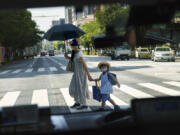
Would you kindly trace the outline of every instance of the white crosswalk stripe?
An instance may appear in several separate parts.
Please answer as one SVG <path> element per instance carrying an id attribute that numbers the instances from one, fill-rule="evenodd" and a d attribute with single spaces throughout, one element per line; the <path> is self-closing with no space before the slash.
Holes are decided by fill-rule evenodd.
<path id="1" fill-rule="evenodd" d="M 69 91 L 68 88 L 60 88 L 60 91 L 64 97 L 65 101 L 68 106 L 69 109 L 71 113 L 81 112 L 86 111 L 84 112 L 91 111 L 92 111 L 91 108 L 88 107 L 88 109 L 79 110 L 70 108 L 70 105 L 71 107 L 74 103 L 74 99 L 69 95 Z"/>
<path id="2" fill-rule="evenodd" d="M 45 70 L 45 68 L 40 68 L 39 67 L 38 72 L 44 72 Z"/>
<path id="3" fill-rule="evenodd" d="M 20 93 L 20 91 L 17 91 L 13 92 L 7 92 L 4 97 L 0 100 L 0 107 L 9 106 L 13 106 L 15 103 Z"/>
<path id="4" fill-rule="evenodd" d="M 120 96 L 123 96 L 116 93 L 121 92 L 122 92 L 127 95 L 129 95 L 136 98 L 151 98 L 155 96 L 149 94 L 144 91 L 140 91 L 141 88 L 144 87 L 150 89 L 151 93 L 154 92 L 154 93 L 159 92 L 163 95 L 177 96 L 180 95 L 180 91 L 179 91 L 159 85 L 160 84 L 148 83 L 137 83 L 139 84 L 134 89 L 132 86 L 128 86 L 124 84 L 121 84 L 121 87 L 119 88 L 116 86 L 114 86 L 114 92 L 115 90 L 117 91 L 113 94 L 111 94 L 111 97 L 115 102 L 117 104 L 122 108 L 127 108 L 130 106 L 128 102 L 127 104 L 127 101 L 132 99 L 133 98 L 126 99 L 126 101 L 124 101 L 124 96 L 123 98 Z M 38 106 L 50 106 L 49 99 L 51 99 L 48 94 L 48 93 L 47 89 L 39 89 L 35 90 L 32 90 L 32 98 L 30 102 L 28 99 L 29 104 L 38 104 Z M 79 110 L 70 108 L 74 103 L 74 99 L 69 95 L 69 89 L 67 88 L 61 88 L 58 90 L 60 94 L 62 94 L 64 101 L 68 108 L 71 113 L 82 112 L 93 111 L 93 107 L 92 109 L 90 105 L 88 108 L 88 109 Z M 16 91 L 12 92 L 7 92 L 0 100 L 0 107 L 9 106 L 14 106 L 18 98 L 23 98 L 20 96 L 19 96 L 21 92 L 19 91 Z M 164 83 L 171 86 L 180 86 L 180 82 L 172 81 L 168 82 L 162 82 Z M 108 100 L 106 103 L 109 107 L 113 109 L 114 108 L 110 102 Z M 94 103 L 95 100 L 91 98 L 88 102 L 91 104 Z M 92 86 L 89 86 L 89 91 L 91 92 L 90 94 L 92 95 Z M 24 98 L 22 101 L 27 100 L 23 97 Z M 99 103 L 99 107 L 101 104 L 102 103 Z M 137 87 L 138 86 L 140 86 L 140 88 Z"/>
<path id="5" fill-rule="evenodd" d="M 129 105 L 115 96 L 112 94 L 111 93 L 111 97 L 117 105 L 121 106 L 121 108 L 127 108 Z M 106 104 L 113 109 L 114 108 L 110 102 L 107 102 Z M 89 90 L 92 94 L 92 87 L 89 87 Z"/>
<path id="6" fill-rule="evenodd" d="M 61 66 L 61 67 L 65 72 L 66 70 L 66 66 Z"/>
<path id="7" fill-rule="evenodd" d="M 124 92 L 124 93 L 128 93 L 127 94 L 132 96 L 136 98 L 151 98 L 154 96 L 145 93 L 141 91 L 134 88 L 130 87 L 126 85 L 121 85 L 121 86 L 119 89 L 116 85 L 115 88 L 117 89 Z"/>
<path id="8" fill-rule="evenodd" d="M 34 70 L 31 68 L 29 69 L 28 69 L 24 72 L 26 73 L 30 73 Z"/>
<path id="9" fill-rule="evenodd" d="M 153 90 L 155 91 L 159 91 L 158 92 L 166 94 L 172 96 L 176 96 L 180 95 L 180 92 L 173 89 L 168 88 L 158 85 L 150 83 L 139 83 L 139 85 Z"/>
<path id="10" fill-rule="evenodd" d="M 64 69 L 62 70 L 66 71 L 66 66 L 56 60 L 55 60 L 52 58 L 47 58 L 59 65 L 61 69 Z"/>
<path id="11" fill-rule="evenodd" d="M 7 70 L 2 72 L 1 71 L 0 75 L 2 75 L 6 74 L 12 70 Z"/>
<path id="12" fill-rule="evenodd" d="M 22 71 L 20 70 L 22 69 L 18 69 L 16 70 L 13 72 L 11 73 L 16 74 Z"/>
<path id="13" fill-rule="evenodd" d="M 175 86 L 180 87 L 180 82 L 172 81 L 168 82 L 163 82 L 163 83 Z"/>
<path id="14" fill-rule="evenodd" d="M 38 104 L 38 106 L 49 106 L 48 94 L 46 89 L 41 89 L 43 90 L 34 90 L 33 93 L 32 99 L 31 103 L 34 104 Z"/>
<path id="15" fill-rule="evenodd" d="M 58 71 L 56 67 L 51 67 L 49 68 L 51 72 Z"/>

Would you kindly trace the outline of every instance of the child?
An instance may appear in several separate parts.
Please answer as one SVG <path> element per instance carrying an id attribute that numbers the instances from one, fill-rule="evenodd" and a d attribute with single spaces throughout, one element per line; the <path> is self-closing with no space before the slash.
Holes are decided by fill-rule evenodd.
<path id="1" fill-rule="evenodd" d="M 95 81 L 101 81 L 101 89 L 100 87 L 101 92 L 102 102 L 100 110 L 102 110 L 103 112 L 105 105 L 105 104 L 107 100 L 114 106 L 114 110 L 118 110 L 120 109 L 118 105 L 110 98 L 110 94 L 113 93 L 113 89 L 111 84 L 108 78 L 109 68 L 110 68 L 110 64 L 106 62 L 100 62 L 98 65 L 99 69 L 103 72 L 102 73 L 98 79 L 92 79 Z M 120 84 L 116 78 L 113 79 L 115 80 L 117 85 L 118 85 L 119 88 L 120 86 Z"/>

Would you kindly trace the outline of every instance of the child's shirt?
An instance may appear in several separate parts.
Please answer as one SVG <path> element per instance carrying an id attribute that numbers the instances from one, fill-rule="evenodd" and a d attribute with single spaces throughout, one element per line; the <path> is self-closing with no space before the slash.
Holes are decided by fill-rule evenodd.
<path id="1" fill-rule="evenodd" d="M 113 89 L 111 84 L 108 79 L 108 76 L 107 71 L 105 74 L 101 74 L 101 78 L 100 76 L 101 82 L 101 86 L 100 91 L 101 89 L 101 94 L 109 94 L 113 93 Z"/>

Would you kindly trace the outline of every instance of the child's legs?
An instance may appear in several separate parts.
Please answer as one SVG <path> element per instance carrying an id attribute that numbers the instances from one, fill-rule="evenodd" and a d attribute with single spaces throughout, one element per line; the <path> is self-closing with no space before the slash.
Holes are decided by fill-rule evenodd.
<path id="1" fill-rule="evenodd" d="M 101 108 L 103 108 L 104 110 L 104 108 L 106 104 L 107 103 L 103 102 L 101 104 Z"/>
<path id="2" fill-rule="evenodd" d="M 114 106 L 118 105 L 114 102 L 114 100 L 113 99 L 109 98 L 109 102 Z"/>
<path id="3" fill-rule="evenodd" d="M 105 109 L 104 108 L 106 104 L 107 99 L 108 101 L 107 95 L 108 94 L 101 94 L 102 99 L 101 108 Z"/>

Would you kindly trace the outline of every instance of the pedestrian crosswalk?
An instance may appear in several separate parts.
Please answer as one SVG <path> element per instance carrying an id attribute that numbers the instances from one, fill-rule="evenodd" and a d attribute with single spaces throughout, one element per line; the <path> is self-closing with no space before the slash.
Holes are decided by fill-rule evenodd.
<path id="1" fill-rule="evenodd" d="M 31 68 L 29 69 L 28 69 L 24 72 L 26 73 L 30 73 L 34 70 Z"/>
<path id="2" fill-rule="evenodd" d="M 114 92 L 115 93 L 111 94 L 111 97 L 115 102 L 117 104 L 122 108 L 126 108 L 130 106 L 130 103 L 131 99 L 136 98 L 155 98 L 156 92 L 162 93 L 161 94 L 161 96 L 180 96 L 180 82 L 174 81 L 170 81 L 168 82 L 162 82 L 157 84 L 155 83 L 140 83 L 136 84 L 136 86 L 133 85 L 121 84 L 121 87 L 119 88 L 116 86 L 114 86 Z M 96 101 L 97 100 L 92 99 L 92 86 L 89 86 L 89 89 L 91 96 L 90 100 L 89 98 L 87 102 L 92 104 L 87 108 L 89 109 L 79 110 L 70 108 L 70 106 L 74 104 L 74 100 L 69 94 L 69 89 L 67 88 L 56 88 L 57 90 L 55 95 L 51 95 L 49 91 L 51 91 L 51 89 L 35 89 L 27 92 L 32 92 L 31 97 L 32 95 L 30 102 L 27 103 L 30 104 L 38 104 L 38 106 L 48 106 L 52 107 L 54 102 L 49 99 L 55 99 L 50 97 L 52 96 L 56 96 L 63 97 L 63 101 L 62 98 L 60 101 L 64 103 L 58 103 L 59 106 L 64 105 L 66 105 L 67 109 L 70 113 L 85 112 L 90 111 L 88 112 L 94 111 L 94 108 L 92 108 L 93 103 L 94 105 L 95 106 L 100 107 L 100 102 Z M 17 105 L 17 100 L 22 102 L 23 103 L 18 103 L 18 105 L 25 103 L 28 101 L 24 101 L 30 99 L 22 96 L 29 96 L 26 94 L 24 95 L 22 94 L 26 92 L 24 91 L 20 91 L 16 90 L 18 91 L 6 92 L 2 94 L 0 91 L 0 107 Z M 108 102 L 106 103 L 109 108 L 113 109 L 113 106 Z M 124 100 L 125 97 L 129 99 Z M 125 95 L 120 94 L 120 93 L 124 93 Z M 176 86 L 172 88 L 171 89 L 172 86 Z M 24 100 L 19 100 L 21 98 Z M 165 84 L 167 85 L 162 85 Z M 148 94 L 151 93 L 153 94 Z"/>
<path id="3" fill-rule="evenodd" d="M 41 89 L 43 90 L 36 90 L 33 92 L 32 101 L 31 103 L 34 104 L 38 104 L 40 106 L 49 106 L 49 103 L 47 91 L 46 89 Z"/>
<path id="4" fill-rule="evenodd" d="M 11 71 L 9 70 L 8 70 L 1 72 L 0 75 L 3 75 L 8 73 L 9 72 Z"/>
<path id="5" fill-rule="evenodd" d="M 16 70 L 11 73 L 16 74 L 22 71 L 21 70 L 21 69 L 18 69 Z"/>
<path id="6" fill-rule="evenodd" d="M 20 94 L 20 91 L 16 91 L 14 92 L 7 92 L 4 96 L 0 101 L 0 107 L 8 106 L 12 106 L 16 103 L 15 102 Z"/>
<path id="7" fill-rule="evenodd" d="M 50 71 L 51 72 L 66 71 L 66 67 L 64 66 L 62 66 L 58 68 L 56 67 L 52 67 L 46 68 L 42 67 L 38 68 L 32 68 L 22 69 L 18 69 L 10 70 L 0 71 L 0 75 L 2 75 L 13 74 L 13 75 L 21 73 L 27 73 L 25 74 L 30 73 L 37 72 L 38 73 L 42 73 Z"/>
<path id="8" fill-rule="evenodd" d="M 180 96 L 180 91 L 176 91 L 176 90 L 164 87 L 156 84 L 148 83 L 142 83 L 138 84 L 140 85 L 147 88 L 152 89 L 152 90 L 160 92 L 170 96 Z"/>

